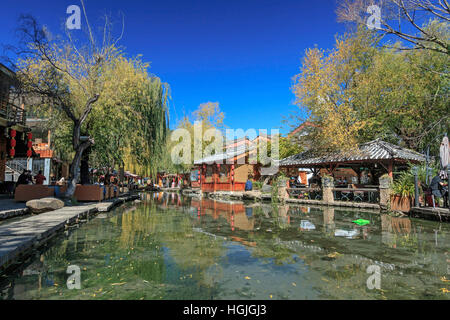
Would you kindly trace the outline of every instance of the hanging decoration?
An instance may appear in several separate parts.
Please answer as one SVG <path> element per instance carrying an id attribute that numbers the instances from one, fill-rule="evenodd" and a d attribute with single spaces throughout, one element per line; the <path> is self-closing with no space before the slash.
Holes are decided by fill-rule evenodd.
<path id="1" fill-rule="evenodd" d="M 27 153 L 27 158 L 30 158 L 32 155 L 32 134 L 33 133 L 29 132 L 27 134 L 27 140 L 28 138 L 27 145 L 28 148 Z"/>
<path id="2" fill-rule="evenodd" d="M 10 138 L 11 136 L 10 145 L 11 149 L 9 150 L 9 154 L 11 158 L 14 158 L 15 154 L 16 141 L 15 138 L 17 134 L 16 130 L 12 129 L 10 131 Z"/>

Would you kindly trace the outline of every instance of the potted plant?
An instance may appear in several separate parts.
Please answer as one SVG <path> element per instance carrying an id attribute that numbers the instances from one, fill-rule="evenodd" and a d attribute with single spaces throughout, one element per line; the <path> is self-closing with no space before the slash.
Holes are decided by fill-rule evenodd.
<path id="1" fill-rule="evenodd" d="M 414 193 L 415 189 L 414 184 L 414 176 L 411 171 L 403 171 L 399 176 L 393 183 L 393 194 L 391 200 L 391 210 L 396 211 L 409 212 L 411 208 L 414 201 Z"/>

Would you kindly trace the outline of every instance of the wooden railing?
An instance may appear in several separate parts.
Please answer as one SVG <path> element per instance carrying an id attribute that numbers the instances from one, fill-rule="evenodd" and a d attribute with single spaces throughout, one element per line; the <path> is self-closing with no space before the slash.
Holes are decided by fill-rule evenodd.
<path id="1" fill-rule="evenodd" d="M 347 201 L 358 202 L 379 203 L 379 188 L 334 188 L 332 189 L 334 196 L 334 201 Z"/>
<path id="2" fill-rule="evenodd" d="M 6 119 L 9 125 L 13 125 L 17 124 L 25 126 L 26 122 L 26 113 L 24 109 L 16 106 L 12 104 L 8 103 L 9 104 L 2 104 L 0 107 L 0 117 Z"/>
<path id="3" fill-rule="evenodd" d="M 287 188 L 287 191 L 291 199 L 292 198 L 310 200 L 322 200 L 322 189 L 318 188 L 311 188 L 303 187 L 305 188 L 299 187 L 301 188 Z"/>

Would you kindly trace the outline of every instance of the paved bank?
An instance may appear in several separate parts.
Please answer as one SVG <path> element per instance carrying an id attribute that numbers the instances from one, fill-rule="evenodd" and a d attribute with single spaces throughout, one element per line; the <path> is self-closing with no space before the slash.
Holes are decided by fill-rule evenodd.
<path id="1" fill-rule="evenodd" d="M 18 203 L 13 200 L 15 199 L 1 197 L 0 200 L 0 221 L 19 216 L 28 214 L 28 208 L 26 208 L 25 203 Z"/>
<path id="2" fill-rule="evenodd" d="M 77 223 L 82 219 L 88 218 L 99 212 L 105 212 L 110 210 L 116 205 L 139 198 L 139 195 L 125 195 L 108 202 L 90 204 L 86 204 L 78 206 L 66 207 L 56 210 L 38 215 L 32 216 L 21 220 L 0 225 L 0 273 L 1 273 L 19 259 L 24 258 L 29 255 L 31 250 L 39 247 L 55 236 L 58 232 L 63 230 L 68 226 L 72 224 Z"/>
<path id="3" fill-rule="evenodd" d="M 413 217 L 444 222 L 450 222 L 450 210 L 447 208 L 442 208 L 422 207 L 413 207 L 411 210 L 411 214 L 409 214 Z"/>

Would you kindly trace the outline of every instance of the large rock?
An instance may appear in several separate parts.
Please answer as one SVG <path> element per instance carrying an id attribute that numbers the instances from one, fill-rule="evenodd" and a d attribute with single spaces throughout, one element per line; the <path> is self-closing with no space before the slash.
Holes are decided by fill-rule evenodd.
<path id="1" fill-rule="evenodd" d="M 64 202 L 60 200 L 55 198 L 49 197 L 50 198 L 46 198 L 31 200 L 27 202 L 26 201 L 26 205 L 29 209 L 32 214 L 38 214 L 42 213 L 59 209 L 63 207 L 64 207 Z"/>

